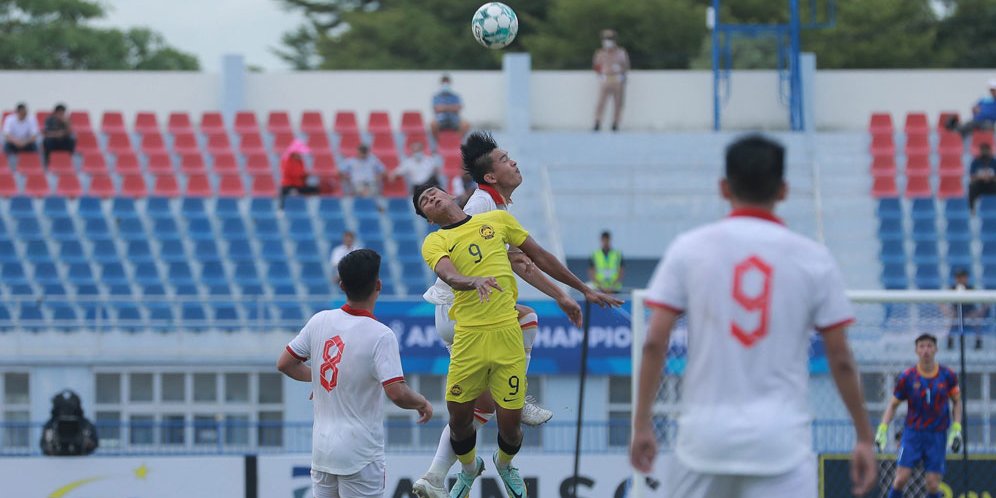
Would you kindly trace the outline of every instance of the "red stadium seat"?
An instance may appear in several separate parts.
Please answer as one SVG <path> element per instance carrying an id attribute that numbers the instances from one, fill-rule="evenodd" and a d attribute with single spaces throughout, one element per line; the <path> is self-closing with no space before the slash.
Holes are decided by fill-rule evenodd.
<path id="1" fill-rule="evenodd" d="M 212 169 L 217 174 L 223 174 L 238 173 L 238 163 L 234 155 L 231 152 L 212 154 Z"/>
<path id="2" fill-rule="evenodd" d="M 962 175 L 964 171 L 963 157 L 960 152 L 955 154 L 943 154 L 940 156 L 939 171 L 942 175 L 948 172 L 953 175 L 956 171 L 958 175 Z"/>
<path id="3" fill-rule="evenodd" d="M 108 170 L 105 157 L 101 152 L 87 152 L 83 157 L 82 172 L 89 174 L 107 174 Z"/>
<path id="4" fill-rule="evenodd" d="M 397 177 L 392 180 L 385 180 L 382 193 L 385 197 L 392 198 L 403 198 L 408 196 L 408 187 L 403 177 Z"/>
<path id="5" fill-rule="evenodd" d="M 258 132 L 254 132 L 240 135 L 240 140 L 239 149 L 241 154 L 246 155 L 256 153 L 263 153 L 267 152 L 261 136 Z"/>
<path id="6" fill-rule="evenodd" d="M 317 111 L 307 111 L 302 114 L 301 124 L 300 128 L 303 133 L 311 135 L 312 134 L 323 134 L 327 133 L 321 113 Z"/>
<path id="7" fill-rule="evenodd" d="M 962 173 L 960 172 L 953 172 L 950 174 L 942 172 L 939 178 L 938 196 L 942 198 L 961 198 L 965 196 L 965 192 Z"/>
<path id="8" fill-rule="evenodd" d="M 978 155 L 980 145 L 987 142 L 992 148 L 994 143 L 994 136 L 992 130 L 976 130 L 972 133 L 971 152 L 973 157 Z"/>
<path id="9" fill-rule="evenodd" d="M 148 191 L 144 178 L 141 174 L 127 174 L 122 176 L 121 195 L 123 196 L 136 198 L 147 197 Z"/>
<path id="10" fill-rule="evenodd" d="M 353 111 L 340 111 L 336 113 L 333 129 L 335 133 L 340 135 L 348 133 L 354 133 L 358 134 L 359 132 L 356 115 Z"/>
<path id="11" fill-rule="evenodd" d="M 947 131 L 946 127 L 946 123 L 953 117 L 958 117 L 958 113 L 953 111 L 942 111 L 938 117 L 937 128 L 937 132 Z"/>
<path id="12" fill-rule="evenodd" d="M 924 135 L 929 134 L 930 130 L 926 113 L 920 112 L 910 112 L 906 114 L 904 130 L 906 134 L 922 134 Z"/>
<path id="13" fill-rule="evenodd" d="M 928 155 L 924 154 L 925 155 L 908 155 L 905 170 L 907 174 L 913 173 L 916 174 L 929 174 L 930 170 L 930 163 Z"/>
<path id="14" fill-rule="evenodd" d="M 877 198 L 890 197 L 898 197 L 898 191 L 895 176 L 890 175 L 873 176 L 872 195 Z M 453 176 L 449 172 L 446 176 Z"/>
<path id="15" fill-rule="evenodd" d="M 51 111 L 45 110 L 40 110 L 35 113 L 36 117 L 36 121 L 40 129 L 40 130 L 44 130 L 46 119 L 51 115 Z"/>
<path id="16" fill-rule="evenodd" d="M 126 133 L 127 131 L 122 113 L 118 111 L 105 111 L 102 116 L 101 125 L 101 131 L 107 135 Z"/>
<path id="17" fill-rule="evenodd" d="M 56 195 L 72 198 L 80 197 L 84 193 L 78 176 L 74 173 L 64 173 L 57 176 Z"/>
<path id="18" fill-rule="evenodd" d="M 134 127 L 134 131 L 144 136 L 144 135 L 152 133 L 159 134 L 160 130 L 156 114 L 153 112 L 138 112 L 136 115 Z"/>
<path id="19" fill-rule="evenodd" d="M 84 110 L 77 110 L 69 113 L 69 120 L 74 132 L 78 137 L 80 133 L 92 133 L 93 130 L 88 112 Z"/>
<path id="20" fill-rule="evenodd" d="M 186 195 L 192 197 L 211 197 L 213 194 L 209 179 L 205 174 L 196 174 L 188 176 L 187 181 Z"/>
<path id="21" fill-rule="evenodd" d="M 163 136 L 156 130 L 149 130 L 141 137 L 141 149 L 143 153 L 147 154 L 162 153 L 166 153 L 166 145 Z"/>
<path id="22" fill-rule="evenodd" d="M 277 187 L 272 175 L 268 173 L 264 174 L 253 175 L 251 194 L 254 197 L 274 197 L 277 193 Z"/>
<path id="23" fill-rule="evenodd" d="M 293 133 L 285 132 L 278 132 L 274 134 L 273 149 L 276 153 L 281 154 L 286 150 L 295 139 L 295 135 Z"/>
<path id="24" fill-rule="evenodd" d="M 180 188 L 175 175 L 171 174 L 165 174 L 161 175 L 156 175 L 153 190 L 153 195 L 161 197 L 179 197 L 181 194 Z"/>
<path id="25" fill-rule="evenodd" d="M 396 151 L 386 149 L 378 153 L 373 154 L 382 162 L 385 167 L 386 171 L 392 171 L 397 168 L 400 162 L 399 156 L 397 155 Z"/>
<path id="26" fill-rule="evenodd" d="M 41 156 L 37 153 L 21 153 L 17 155 L 17 171 L 23 175 L 40 173 L 44 173 L 44 168 L 42 163 Z"/>
<path id="27" fill-rule="evenodd" d="M 52 151 L 49 156 L 48 170 L 52 173 L 59 174 L 70 173 L 75 174 L 75 168 L 73 164 L 72 156 L 69 152 L 63 151 Z"/>
<path id="28" fill-rule="evenodd" d="M 174 152 L 178 154 L 199 153 L 200 151 L 200 147 L 194 134 L 192 133 L 178 133 L 174 135 L 173 148 Z"/>
<path id="29" fill-rule="evenodd" d="M 404 111 L 402 115 L 401 124 L 401 132 L 406 135 L 417 134 L 425 134 L 426 128 L 420 111 Z"/>
<path id="30" fill-rule="evenodd" d="M 397 148 L 392 132 L 378 132 L 373 134 L 371 148 L 375 155 L 387 151 L 397 154 Z"/>
<path id="31" fill-rule="evenodd" d="M 392 131 L 389 115 L 386 111 L 371 111 L 368 118 L 368 122 L 367 131 L 372 134 L 383 133 L 391 133 Z"/>
<path id="32" fill-rule="evenodd" d="M 225 174 L 220 177 L 218 193 L 219 197 L 241 197 L 245 196 L 245 192 L 241 177 L 239 174 Z"/>
<path id="33" fill-rule="evenodd" d="M 460 176 L 463 174 L 463 165 L 462 158 L 458 151 L 447 150 L 443 152 L 441 155 L 443 159 L 443 172 L 447 177 Z"/>
<path id="34" fill-rule="evenodd" d="M 208 135 L 207 146 L 208 152 L 213 154 L 218 153 L 231 153 L 232 150 L 230 141 L 228 135 L 225 133 Z"/>
<path id="35" fill-rule="evenodd" d="M 875 156 L 880 155 L 895 155 L 895 146 L 892 134 L 874 134 L 871 139 L 870 150 L 871 154 Z M 440 150 L 444 149 L 442 143 L 440 145 Z M 440 136 L 441 142 L 443 134 L 442 133 Z"/>
<path id="36" fill-rule="evenodd" d="M 438 148 L 440 152 L 447 150 L 459 150 L 460 146 L 462 142 L 462 138 L 459 132 L 447 131 L 439 132 L 438 143 Z"/>
<path id="37" fill-rule="evenodd" d="M 77 140 L 76 147 L 76 152 L 83 154 L 94 152 L 99 153 L 100 149 L 96 136 L 91 132 L 77 132 L 76 135 Z"/>
<path id="38" fill-rule="evenodd" d="M 6 154 L 0 154 L 0 169 L 8 169 L 9 167 L 7 156 Z"/>
<path id="39" fill-rule="evenodd" d="M 346 133 L 341 136 L 339 144 L 339 153 L 345 157 L 355 157 L 357 153 L 357 148 L 361 143 L 360 137 L 359 133 Z"/>
<path id="40" fill-rule="evenodd" d="M 168 118 L 167 130 L 173 135 L 184 133 L 193 133 L 193 126 L 189 114 L 185 112 L 171 112 Z"/>
<path id="41" fill-rule="evenodd" d="M 148 173 L 158 176 L 161 175 L 174 175 L 175 173 L 172 158 L 170 155 L 164 152 L 160 152 L 147 155 L 147 169 Z"/>
<path id="42" fill-rule="evenodd" d="M 91 175 L 89 186 L 87 190 L 88 195 L 101 198 L 108 198 L 116 195 L 116 190 L 112 181 L 108 174 L 99 173 Z"/>
<path id="43" fill-rule="evenodd" d="M 225 127 L 224 120 L 220 112 L 203 112 L 200 124 L 201 133 L 208 135 L 226 132 Z"/>
<path id="44" fill-rule="evenodd" d="M 24 194 L 34 197 L 42 197 L 50 195 L 51 190 L 45 173 L 32 173 L 24 176 L 25 180 L 24 187 Z"/>
<path id="45" fill-rule="evenodd" d="M 921 155 L 925 156 L 930 154 L 930 146 L 927 134 L 923 133 L 923 134 L 918 133 L 916 134 L 908 134 L 906 138 L 905 152 L 906 156 Z"/>
<path id="46" fill-rule="evenodd" d="M 272 175 L 273 171 L 268 154 L 257 153 L 248 155 L 245 157 L 246 163 L 246 172 L 250 175 L 265 174 Z"/>
<path id="47" fill-rule="evenodd" d="M 203 157 L 199 152 L 194 154 L 184 154 L 181 156 L 180 167 L 180 171 L 184 174 L 189 175 L 206 174 L 207 172 Z"/>
<path id="48" fill-rule="evenodd" d="M 7 168 L 0 168 L 0 197 L 11 197 L 16 195 L 19 193 L 15 177 L 11 171 Z"/>
<path id="49" fill-rule="evenodd" d="M 416 133 L 405 134 L 405 154 L 411 154 L 411 148 L 412 144 L 417 142 L 421 143 L 424 151 L 430 151 L 428 137 L 425 131 L 423 131 Z"/>
<path id="50" fill-rule="evenodd" d="M 930 184 L 930 177 L 929 173 L 919 173 L 909 174 L 906 175 L 906 187 L 905 194 L 907 198 L 928 197 L 932 196 L 932 190 Z"/>
<path id="51" fill-rule="evenodd" d="M 131 152 L 126 154 L 122 154 L 116 157 L 115 164 L 115 172 L 119 175 L 140 174 L 141 172 L 140 164 L 137 156 Z"/>
<path id="52" fill-rule="evenodd" d="M 312 170 L 315 175 L 322 176 L 329 176 L 338 177 L 339 173 L 334 156 L 328 152 L 314 153 L 314 160 Z"/>
<path id="53" fill-rule="evenodd" d="M 325 132 L 320 132 L 316 133 L 309 133 L 307 140 L 308 145 L 314 153 L 321 151 L 331 151 L 331 145 L 328 136 Z"/>
<path id="54" fill-rule="evenodd" d="M 962 137 L 959 133 L 945 130 L 938 131 L 939 138 L 938 151 L 941 154 L 961 154 L 964 150 L 964 142 Z"/>
<path id="55" fill-rule="evenodd" d="M 267 125 L 267 131 L 272 134 L 293 133 L 293 130 L 288 113 L 285 111 L 272 111 L 268 114 Z"/>
<path id="56" fill-rule="evenodd" d="M 869 132 L 874 135 L 883 134 L 887 134 L 891 135 L 894 130 L 891 115 L 887 113 L 878 112 L 871 115 L 869 125 Z"/>
<path id="57" fill-rule="evenodd" d="M 240 111 L 236 113 L 234 125 L 233 127 L 236 132 L 240 134 L 249 133 L 259 133 L 260 129 L 254 112 L 250 111 Z"/>
<path id="58" fill-rule="evenodd" d="M 121 132 L 116 132 L 108 134 L 107 148 L 108 152 L 115 154 L 132 153 L 134 149 L 132 147 L 131 141 L 127 133 Z"/>

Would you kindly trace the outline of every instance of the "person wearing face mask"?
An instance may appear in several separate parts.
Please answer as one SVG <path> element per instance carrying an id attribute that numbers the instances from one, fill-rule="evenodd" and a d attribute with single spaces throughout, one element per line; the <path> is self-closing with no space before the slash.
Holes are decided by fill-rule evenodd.
<path id="1" fill-rule="evenodd" d="M 626 77 L 630 67 L 630 62 L 626 50 L 617 44 L 615 31 L 606 28 L 601 34 L 601 48 L 596 51 L 593 57 L 593 67 L 600 79 L 599 93 L 595 115 L 594 131 L 599 131 L 606 102 L 610 97 L 614 103 L 614 109 L 612 125 L 612 131 L 618 131 L 624 100 L 624 92 Z"/>
<path id="2" fill-rule="evenodd" d="M 441 131 L 455 131 L 459 132 L 461 136 L 465 135 L 469 129 L 469 123 L 461 119 L 460 114 L 463 106 L 461 97 L 453 91 L 451 85 L 451 80 L 449 74 L 444 74 L 441 79 L 441 84 L 440 91 L 433 96 L 432 103 L 434 118 L 431 124 L 431 129 L 434 139 L 438 140 L 438 136 Z"/>
<path id="3" fill-rule="evenodd" d="M 423 143 L 417 141 L 410 144 L 411 154 L 402 161 L 399 166 L 388 174 L 391 181 L 400 176 L 404 177 L 411 191 L 418 186 L 425 185 L 441 187 L 438 178 L 440 172 L 441 162 L 440 157 L 425 152 Z"/>

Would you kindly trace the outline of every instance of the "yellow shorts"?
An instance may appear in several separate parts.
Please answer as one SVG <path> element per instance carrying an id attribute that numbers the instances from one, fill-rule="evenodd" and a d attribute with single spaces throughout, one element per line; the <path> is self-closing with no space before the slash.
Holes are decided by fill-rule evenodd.
<path id="1" fill-rule="evenodd" d="M 516 325 L 496 328 L 487 328 L 457 329 L 453 341 L 447 378 L 447 389 L 446 400 L 459 403 L 472 402 L 486 390 L 490 390 L 495 403 L 505 409 L 521 409 L 524 405 L 527 386 L 526 375 L 526 361 L 521 327 Z"/>

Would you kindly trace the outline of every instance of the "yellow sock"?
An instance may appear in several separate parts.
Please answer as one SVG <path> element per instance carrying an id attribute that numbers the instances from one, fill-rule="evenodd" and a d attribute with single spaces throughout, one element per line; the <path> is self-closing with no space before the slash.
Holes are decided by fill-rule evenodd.
<path id="1" fill-rule="evenodd" d="M 498 451 L 498 456 L 497 460 L 499 465 L 504 466 L 502 467 L 509 465 L 514 457 L 514 455 L 509 454 L 505 452 L 499 448 Z"/>
<path id="2" fill-rule="evenodd" d="M 467 453 L 462 455 L 457 455 L 457 459 L 461 464 L 463 472 L 467 474 L 472 474 L 476 473 L 477 468 L 476 461 L 476 446 Z"/>

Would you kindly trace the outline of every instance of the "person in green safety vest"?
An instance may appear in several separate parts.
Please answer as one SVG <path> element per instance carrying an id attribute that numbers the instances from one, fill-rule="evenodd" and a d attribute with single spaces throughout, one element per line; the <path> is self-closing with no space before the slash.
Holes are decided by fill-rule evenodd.
<path id="1" fill-rule="evenodd" d="M 621 290 L 624 271 L 623 258 L 621 252 L 612 248 L 611 243 L 611 235 L 609 231 L 603 231 L 601 235 L 601 248 L 593 252 L 589 267 L 589 279 L 599 291 L 616 293 Z"/>

